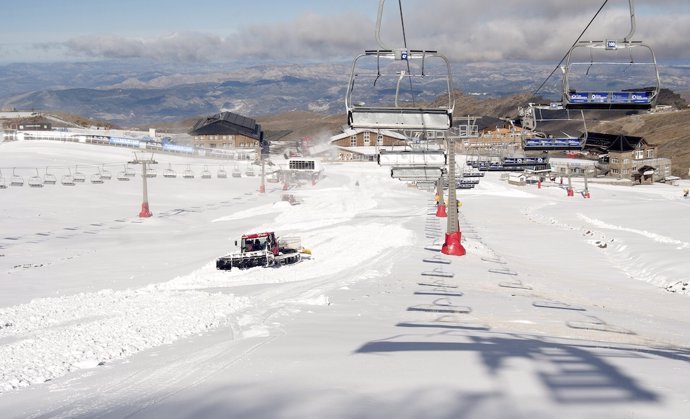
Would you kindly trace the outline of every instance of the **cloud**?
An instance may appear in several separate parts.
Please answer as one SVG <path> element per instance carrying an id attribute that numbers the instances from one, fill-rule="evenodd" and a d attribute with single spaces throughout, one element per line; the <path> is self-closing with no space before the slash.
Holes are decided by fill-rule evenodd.
<path id="1" fill-rule="evenodd" d="M 407 41 L 410 48 L 435 49 L 445 54 L 452 60 L 462 62 L 516 60 L 559 61 L 601 5 L 600 0 L 506 0 L 492 3 L 454 0 L 407 0 L 403 5 Z M 352 13 L 328 16 L 306 13 L 290 22 L 247 26 L 226 37 L 198 32 L 175 33 L 148 39 L 111 35 L 91 36 L 72 39 L 63 45 L 74 56 L 114 59 L 141 58 L 177 62 L 194 62 L 236 60 L 330 60 L 352 58 L 364 50 L 378 47 L 373 34 L 377 10 L 372 7 L 370 16 Z M 652 5 L 638 6 L 637 30 L 633 39 L 645 41 L 654 48 L 660 60 L 690 60 L 690 50 L 686 47 L 690 35 L 690 8 L 685 0 L 657 0 Z M 628 34 L 630 23 L 627 2 L 611 0 L 582 39 L 622 38 Z M 397 2 L 388 2 L 385 9 L 382 36 L 391 47 L 403 45 Z"/>

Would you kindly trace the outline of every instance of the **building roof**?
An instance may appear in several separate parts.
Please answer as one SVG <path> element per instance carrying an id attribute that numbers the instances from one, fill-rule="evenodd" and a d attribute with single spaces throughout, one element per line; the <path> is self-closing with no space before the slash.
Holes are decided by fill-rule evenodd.
<path id="1" fill-rule="evenodd" d="M 261 126 L 253 119 L 230 112 L 224 112 L 199 120 L 194 126 L 189 134 L 194 136 L 199 135 L 241 135 L 252 138 L 260 139 L 261 133 Z"/>
<path id="2" fill-rule="evenodd" d="M 628 136 L 620 134 L 609 134 L 592 132 L 588 132 L 586 141 L 585 148 L 592 148 L 607 151 L 619 151 L 621 152 L 632 151 L 636 149 L 641 145 L 646 143 L 645 138 L 634 136 Z"/>

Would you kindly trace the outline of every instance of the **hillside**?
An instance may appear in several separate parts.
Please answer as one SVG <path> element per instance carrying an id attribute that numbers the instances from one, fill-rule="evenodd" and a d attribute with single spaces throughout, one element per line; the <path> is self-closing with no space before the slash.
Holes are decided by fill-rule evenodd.
<path id="1" fill-rule="evenodd" d="M 687 179 L 690 165 L 690 132 L 687 125 L 690 120 L 690 110 L 672 112 L 630 116 L 599 124 L 592 129 L 609 133 L 620 133 L 644 137 L 648 142 L 659 146 L 659 157 L 673 157 L 673 174 Z"/>

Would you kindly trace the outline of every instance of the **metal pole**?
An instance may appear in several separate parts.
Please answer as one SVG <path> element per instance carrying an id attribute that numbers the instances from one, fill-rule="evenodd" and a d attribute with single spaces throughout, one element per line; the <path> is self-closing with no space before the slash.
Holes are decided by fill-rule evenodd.
<path id="1" fill-rule="evenodd" d="M 448 189 L 448 200 L 447 211 L 448 215 L 447 220 L 447 230 L 448 234 L 458 231 L 458 206 L 456 196 L 456 186 L 455 159 L 455 143 L 453 137 L 447 139 L 448 157 L 448 180 L 449 184 Z"/>
<path id="2" fill-rule="evenodd" d="M 148 205 L 147 184 L 147 168 L 146 163 L 144 160 L 142 163 L 142 168 L 143 188 L 143 201 L 141 201 L 147 205 Z"/>
<path id="3" fill-rule="evenodd" d="M 261 155 L 261 182 L 259 190 L 260 193 L 265 193 L 265 161 L 263 155 Z"/>

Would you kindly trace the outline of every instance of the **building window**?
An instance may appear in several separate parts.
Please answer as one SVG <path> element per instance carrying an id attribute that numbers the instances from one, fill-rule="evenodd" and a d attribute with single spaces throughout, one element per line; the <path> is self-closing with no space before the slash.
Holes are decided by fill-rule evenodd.
<path id="1" fill-rule="evenodd" d="M 644 151 L 642 150 L 637 150 L 635 151 L 634 152 L 634 159 L 639 160 L 644 158 Z"/>
<path id="2" fill-rule="evenodd" d="M 377 136 L 377 141 L 376 139 L 377 145 L 379 145 L 380 146 L 384 144 L 383 140 L 384 138 L 382 134 L 380 133 L 378 133 Z"/>
<path id="3" fill-rule="evenodd" d="M 619 174 L 620 172 L 620 170 L 618 169 L 611 169 L 611 173 L 614 174 Z"/>
<path id="4" fill-rule="evenodd" d="M 610 163 L 613 164 L 617 164 L 619 163 L 619 159 L 616 157 L 611 157 L 610 159 Z"/>
<path id="5" fill-rule="evenodd" d="M 626 165 L 630 163 L 630 159 L 627 159 L 627 158 L 623 160 L 623 164 L 627 164 Z"/>
<path id="6" fill-rule="evenodd" d="M 654 149 L 648 149 L 647 152 L 647 158 L 654 158 Z"/>
<path id="7" fill-rule="evenodd" d="M 358 146 L 357 145 L 357 137 L 358 136 L 354 135 L 350 137 L 350 145 L 354 147 Z"/>
<path id="8" fill-rule="evenodd" d="M 363 133 L 363 136 L 364 146 L 369 146 L 370 144 L 370 132 L 367 131 Z"/>

